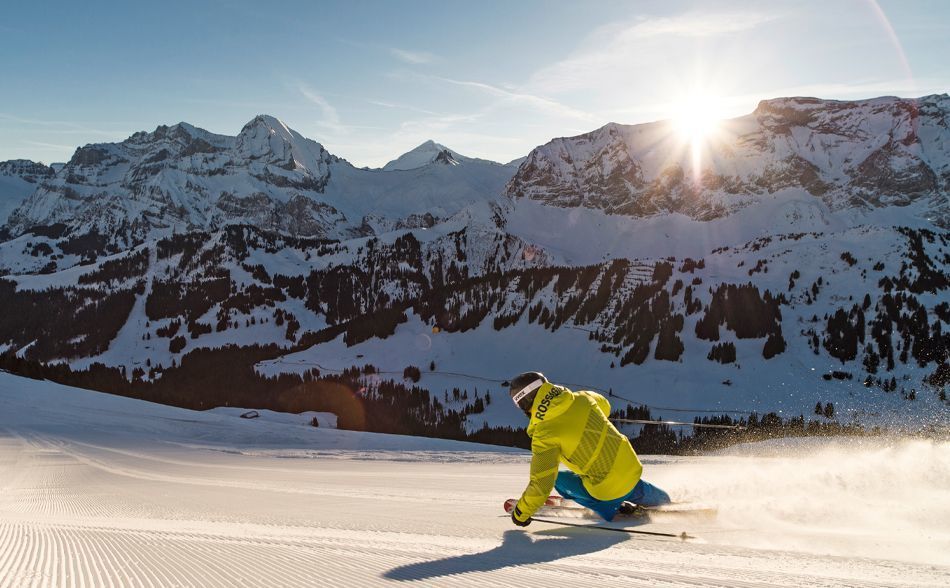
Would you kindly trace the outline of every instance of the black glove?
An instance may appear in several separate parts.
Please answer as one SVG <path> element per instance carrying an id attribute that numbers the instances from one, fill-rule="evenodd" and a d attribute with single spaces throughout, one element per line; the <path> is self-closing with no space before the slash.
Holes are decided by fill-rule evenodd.
<path id="1" fill-rule="evenodd" d="M 521 514 L 520 510 L 516 507 L 512 511 L 511 515 L 512 521 L 514 524 L 520 527 L 527 527 L 532 521 L 531 517 L 529 517 L 524 521 L 519 520 L 516 516 L 516 514 Z"/>

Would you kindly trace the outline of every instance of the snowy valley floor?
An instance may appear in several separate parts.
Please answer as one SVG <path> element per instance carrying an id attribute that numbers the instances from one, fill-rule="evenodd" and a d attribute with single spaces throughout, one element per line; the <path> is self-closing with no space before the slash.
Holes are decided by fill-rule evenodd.
<path id="1" fill-rule="evenodd" d="M 647 478 L 668 489 L 677 498 L 719 505 L 718 520 L 672 520 L 639 526 L 641 530 L 689 532 L 699 538 L 689 542 L 535 523 L 524 531 L 513 526 L 501 510 L 503 499 L 520 494 L 527 476 L 527 457 L 523 452 L 452 442 L 317 429 L 279 419 L 239 420 L 233 411 L 192 412 L 0 374 L 0 586 L 358 586 L 385 585 L 494 586 L 950 586 L 950 445 L 923 441 L 827 444 L 762 445 L 704 458 L 645 457 Z"/>

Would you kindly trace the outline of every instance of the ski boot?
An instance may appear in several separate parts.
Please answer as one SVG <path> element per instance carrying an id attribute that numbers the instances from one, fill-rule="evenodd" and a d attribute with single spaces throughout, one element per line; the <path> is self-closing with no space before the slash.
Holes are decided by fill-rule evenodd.
<path id="1" fill-rule="evenodd" d="M 644 516 L 648 514 L 645 508 L 629 501 L 623 501 L 619 507 L 616 514 L 625 518 L 630 518 Z"/>

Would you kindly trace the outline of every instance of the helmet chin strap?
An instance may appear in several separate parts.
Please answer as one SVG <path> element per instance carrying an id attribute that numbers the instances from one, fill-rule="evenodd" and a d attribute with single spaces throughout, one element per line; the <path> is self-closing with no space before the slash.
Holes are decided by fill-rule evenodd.
<path id="1" fill-rule="evenodd" d="M 520 401 L 538 389 L 544 384 L 544 380 L 539 378 L 534 381 L 530 384 L 526 386 L 520 391 L 512 397 L 513 402 L 520 407 Z"/>

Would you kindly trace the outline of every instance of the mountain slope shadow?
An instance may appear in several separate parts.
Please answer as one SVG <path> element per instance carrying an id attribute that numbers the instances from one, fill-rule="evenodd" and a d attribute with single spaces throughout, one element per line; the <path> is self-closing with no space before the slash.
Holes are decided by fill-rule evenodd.
<path id="1" fill-rule="evenodd" d="M 508 567 L 549 562 L 573 556 L 586 554 L 604 550 L 629 539 L 627 535 L 610 533 L 599 534 L 577 529 L 551 529 L 532 534 L 519 530 L 511 530 L 504 532 L 502 544 L 489 551 L 423 562 L 396 567 L 383 574 L 383 578 L 404 581 L 415 581 L 475 572 L 488 572 Z"/>

